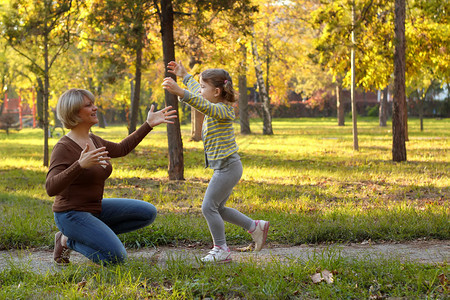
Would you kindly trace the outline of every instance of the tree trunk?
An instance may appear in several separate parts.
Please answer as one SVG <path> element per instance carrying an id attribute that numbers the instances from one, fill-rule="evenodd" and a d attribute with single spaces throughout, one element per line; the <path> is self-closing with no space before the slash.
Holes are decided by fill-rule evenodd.
<path id="1" fill-rule="evenodd" d="M 191 107 L 191 141 L 202 141 L 202 128 L 204 117 L 204 115 L 193 107 Z M 196 36 L 191 36 L 189 42 L 190 50 L 192 54 L 190 58 L 189 65 L 190 69 L 193 69 L 196 64 L 201 64 L 201 59 L 200 61 L 201 53 L 200 49 L 201 45 L 201 40 Z"/>
<path id="2" fill-rule="evenodd" d="M 103 112 L 103 108 L 101 104 L 99 104 L 97 113 L 99 121 L 98 126 L 101 128 L 106 128 L 106 122 L 105 117 Z M 100 97 L 102 93 L 102 87 L 101 85 L 96 89 L 97 91 L 96 93 L 97 97 Z"/>
<path id="3" fill-rule="evenodd" d="M 362 106 L 363 108 L 361 112 L 358 112 L 364 116 L 367 116 L 367 94 L 365 90 L 363 90 L 363 106 Z"/>
<path id="4" fill-rule="evenodd" d="M 423 100 L 425 99 L 419 99 L 419 111 L 420 127 L 420 131 L 423 131 L 423 108 L 424 104 Z"/>
<path id="5" fill-rule="evenodd" d="M 96 98 L 96 105 L 98 108 L 97 113 L 98 121 L 99 119 L 98 126 L 101 128 L 106 128 L 106 124 L 104 115 L 102 112 L 102 104 L 98 102 L 102 93 L 102 85 L 100 84 L 96 88 L 94 85 L 92 76 L 88 78 L 89 88 L 91 92 L 93 92 Z"/>
<path id="6" fill-rule="evenodd" d="M 247 66 L 246 62 L 247 58 L 247 50 L 245 44 L 241 44 L 240 49 L 242 53 L 242 60 L 240 64 L 238 80 L 239 94 L 239 110 L 240 126 L 240 130 L 241 134 L 250 134 L 251 132 L 248 111 L 248 104 L 247 83 L 247 79 L 246 75 L 247 71 Z"/>
<path id="7" fill-rule="evenodd" d="M 417 91 L 418 99 L 419 118 L 420 120 L 420 131 L 423 131 L 423 120 L 424 104 L 425 98 L 428 91 L 426 93 L 424 89 L 420 90 Z"/>
<path id="8" fill-rule="evenodd" d="M 354 32 L 355 20 L 354 7 L 355 5 L 353 0 L 352 11 L 352 31 L 351 36 L 352 40 L 351 57 L 351 97 L 352 117 L 352 121 L 353 143 L 353 149 L 357 151 L 359 150 L 358 140 L 357 123 L 357 109 L 355 101 L 355 95 L 354 97 L 355 91 L 355 30 Z"/>
<path id="9" fill-rule="evenodd" d="M 202 128 L 204 117 L 204 115 L 193 107 L 191 107 L 191 140 L 194 141 L 201 141 L 202 139 Z"/>
<path id="10" fill-rule="evenodd" d="M 336 86 L 336 98 L 337 112 L 338 126 L 345 126 L 345 107 L 343 102 L 342 104 L 341 91 L 340 84 L 339 82 Z"/>
<path id="11" fill-rule="evenodd" d="M 139 111 L 140 98 L 141 80 L 142 58 L 143 46 L 142 39 L 140 39 L 137 46 L 136 50 L 135 73 L 135 79 L 134 77 L 135 82 L 133 95 L 131 103 L 130 121 L 129 126 L 129 134 L 133 133 L 136 129 Z"/>
<path id="12" fill-rule="evenodd" d="M 388 109 L 387 103 L 388 91 L 388 87 L 387 87 L 383 90 L 382 95 L 380 100 L 379 115 L 379 126 L 382 127 L 386 127 L 387 125 L 387 107 Z"/>
<path id="13" fill-rule="evenodd" d="M 44 59 L 45 63 L 44 68 L 44 96 L 43 98 L 44 102 L 43 113 L 44 121 L 43 119 L 44 131 L 44 152 L 43 165 L 48 168 L 49 162 L 49 151 L 48 147 L 49 131 L 48 111 L 49 103 L 49 53 L 48 47 L 49 41 L 48 32 L 49 31 L 45 30 L 44 41 Z"/>
<path id="14" fill-rule="evenodd" d="M 403 123 L 405 139 L 405 143 L 407 141 L 409 141 L 408 128 L 408 121 L 407 123 L 408 117 L 408 109 L 406 99 L 406 91 L 405 94 L 405 98 L 403 114 Z M 406 50 L 406 47 L 405 48 Z"/>
<path id="15" fill-rule="evenodd" d="M 8 97 L 7 96 L 7 91 L 5 91 L 4 95 L 4 99 L 3 97 L 4 101 L 0 104 L 0 117 L 3 114 L 4 108 L 7 102 Z"/>
<path id="16" fill-rule="evenodd" d="M 170 180 L 184 180 L 184 168 L 183 147 L 179 119 L 179 118 L 173 119 L 174 124 L 167 124 L 169 160 L 168 172 Z M 175 75 L 168 73 L 166 67 L 170 61 L 175 61 L 174 31 L 173 24 L 173 15 L 174 17 L 172 2 L 171 0 L 161 0 L 161 29 L 164 64 L 164 68 L 166 69 L 165 76 L 176 79 Z M 165 89 L 165 97 L 166 105 L 170 106 L 178 112 L 178 101 L 176 96 L 171 94 Z"/>
<path id="17" fill-rule="evenodd" d="M 271 116 L 270 109 L 270 102 L 264 81 L 263 77 L 263 73 L 259 56 L 257 51 L 257 47 L 256 42 L 252 39 L 252 48 L 253 58 L 255 66 L 255 70 L 257 81 L 259 92 L 262 102 L 263 126 L 263 135 L 272 135 L 273 133 Z"/>
<path id="18" fill-rule="evenodd" d="M 100 105 L 99 104 L 97 114 L 99 121 L 98 125 L 100 129 L 101 128 L 106 128 L 106 122 L 105 117 L 102 111 L 103 111 L 103 107 Z"/>
<path id="19" fill-rule="evenodd" d="M 406 161 L 405 130 L 404 113 L 406 106 L 405 83 L 405 0 L 395 0 L 395 26 L 394 31 L 395 35 L 394 66 L 394 89 L 393 112 L 392 120 L 393 142 L 392 152 L 393 156 L 393 161 Z"/>
<path id="20" fill-rule="evenodd" d="M 37 112 L 37 117 L 38 125 L 39 129 L 44 127 L 44 85 L 41 78 L 37 76 L 36 81 L 37 79 L 37 86 L 36 90 L 37 96 L 36 102 Z"/>

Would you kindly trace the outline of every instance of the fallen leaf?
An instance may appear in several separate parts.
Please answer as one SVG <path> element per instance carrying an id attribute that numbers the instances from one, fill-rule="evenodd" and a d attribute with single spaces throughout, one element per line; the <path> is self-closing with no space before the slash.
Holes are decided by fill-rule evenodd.
<path id="1" fill-rule="evenodd" d="M 82 281 L 80 281 L 77 285 L 77 287 L 78 285 L 77 290 L 83 289 L 87 282 L 85 278 L 83 276 Z"/>
<path id="2" fill-rule="evenodd" d="M 323 280 L 329 284 L 332 284 L 334 282 L 333 275 L 330 271 L 326 270 L 322 271 L 322 274 Z"/>
<path id="3" fill-rule="evenodd" d="M 334 281 L 332 272 L 331 272 L 327 270 L 324 270 L 320 273 L 315 273 L 315 274 L 311 276 L 312 282 L 316 284 L 321 282 L 324 281 L 328 283 L 328 284 L 332 284 Z"/>
<path id="4" fill-rule="evenodd" d="M 317 273 L 313 275 L 312 274 L 311 278 L 314 284 L 316 284 L 320 283 L 323 279 L 320 273 Z"/>
<path id="5" fill-rule="evenodd" d="M 253 244 L 249 244 L 249 245 L 244 247 L 236 248 L 236 251 L 243 252 L 249 252 L 253 251 Z"/>
<path id="6" fill-rule="evenodd" d="M 446 290 L 450 289 L 449 288 L 449 282 L 444 273 L 443 273 L 439 275 L 438 276 L 439 280 L 441 284 L 445 289 Z"/>
<path id="7" fill-rule="evenodd" d="M 201 245 L 201 243 L 199 242 L 195 242 L 195 243 L 187 245 L 188 248 L 195 248 Z"/>

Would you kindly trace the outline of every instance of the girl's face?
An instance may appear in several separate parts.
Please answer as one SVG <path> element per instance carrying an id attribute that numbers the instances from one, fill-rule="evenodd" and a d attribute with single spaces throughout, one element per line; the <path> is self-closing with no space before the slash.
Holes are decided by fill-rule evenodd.
<path id="1" fill-rule="evenodd" d="M 200 84 L 201 90 L 200 88 L 200 93 L 204 98 L 213 103 L 217 103 L 221 100 L 219 96 L 220 94 L 220 89 L 215 87 L 209 83 L 202 80 L 204 79 L 200 78 Z"/>
<path id="2" fill-rule="evenodd" d="M 84 100 L 84 105 L 80 110 L 78 116 L 82 119 L 81 123 L 85 123 L 91 125 L 91 126 L 98 123 L 97 112 L 98 109 L 91 100 L 85 97 Z"/>

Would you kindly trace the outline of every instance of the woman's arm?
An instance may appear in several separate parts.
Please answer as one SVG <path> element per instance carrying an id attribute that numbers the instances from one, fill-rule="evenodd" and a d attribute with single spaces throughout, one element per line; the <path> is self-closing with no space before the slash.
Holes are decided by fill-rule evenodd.
<path id="1" fill-rule="evenodd" d="M 46 177 L 46 181 L 45 185 L 48 196 L 54 196 L 60 193 L 72 184 L 73 181 L 79 176 L 82 171 L 82 168 L 78 161 L 78 157 L 68 149 L 62 145 L 58 144 L 54 147 L 52 152 L 50 165 L 49 170 Z"/>
<path id="2" fill-rule="evenodd" d="M 163 123 L 169 124 L 173 124 L 173 119 L 177 118 L 176 111 L 172 109 L 172 106 L 169 106 L 162 109 L 160 111 L 154 112 L 154 106 L 152 105 L 148 113 L 146 122 L 139 128 L 134 132 L 128 136 L 119 143 L 115 143 L 110 141 L 105 140 L 99 137 L 96 137 L 100 142 L 102 146 L 105 146 L 108 153 L 111 158 L 124 156 L 131 152 L 145 137 L 154 127 Z"/>
<path id="3" fill-rule="evenodd" d="M 126 156 L 130 152 L 137 147 L 137 146 L 153 128 L 146 122 L 135 131 L 122 140 L 121 142 L 117 143 L 110 141 L 102 139 L 101 137 L 92 135 L 91 137 L 96 140 L 97 140 L 100 145 L 105 147 L 108 152 L 109 157 L 114 158 Z"/>

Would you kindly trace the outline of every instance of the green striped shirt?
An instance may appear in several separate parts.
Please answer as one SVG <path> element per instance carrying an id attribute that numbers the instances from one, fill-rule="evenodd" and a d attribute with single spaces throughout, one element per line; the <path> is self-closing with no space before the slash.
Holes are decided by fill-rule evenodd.
<path id="1" fill-rule="evenodd" d="M 205 153 L 207 161 L 207 166 L 214 162 L 213 161 L 225 159 L 238 151 L 238 147 L 236 143 L 233 125 L 235 114 L 233 106 L 221 102 L 217 103 L 212 103 L 204 98 L 200 94 L 200 84 L 194 79 L 192 75 L 188 75 L 182 80 L 188 90 L 185 90 L 184 97 L 180 100 L 193 107 L 205 115 L 202 128 L 202 138 L 204 145 Z"/>

